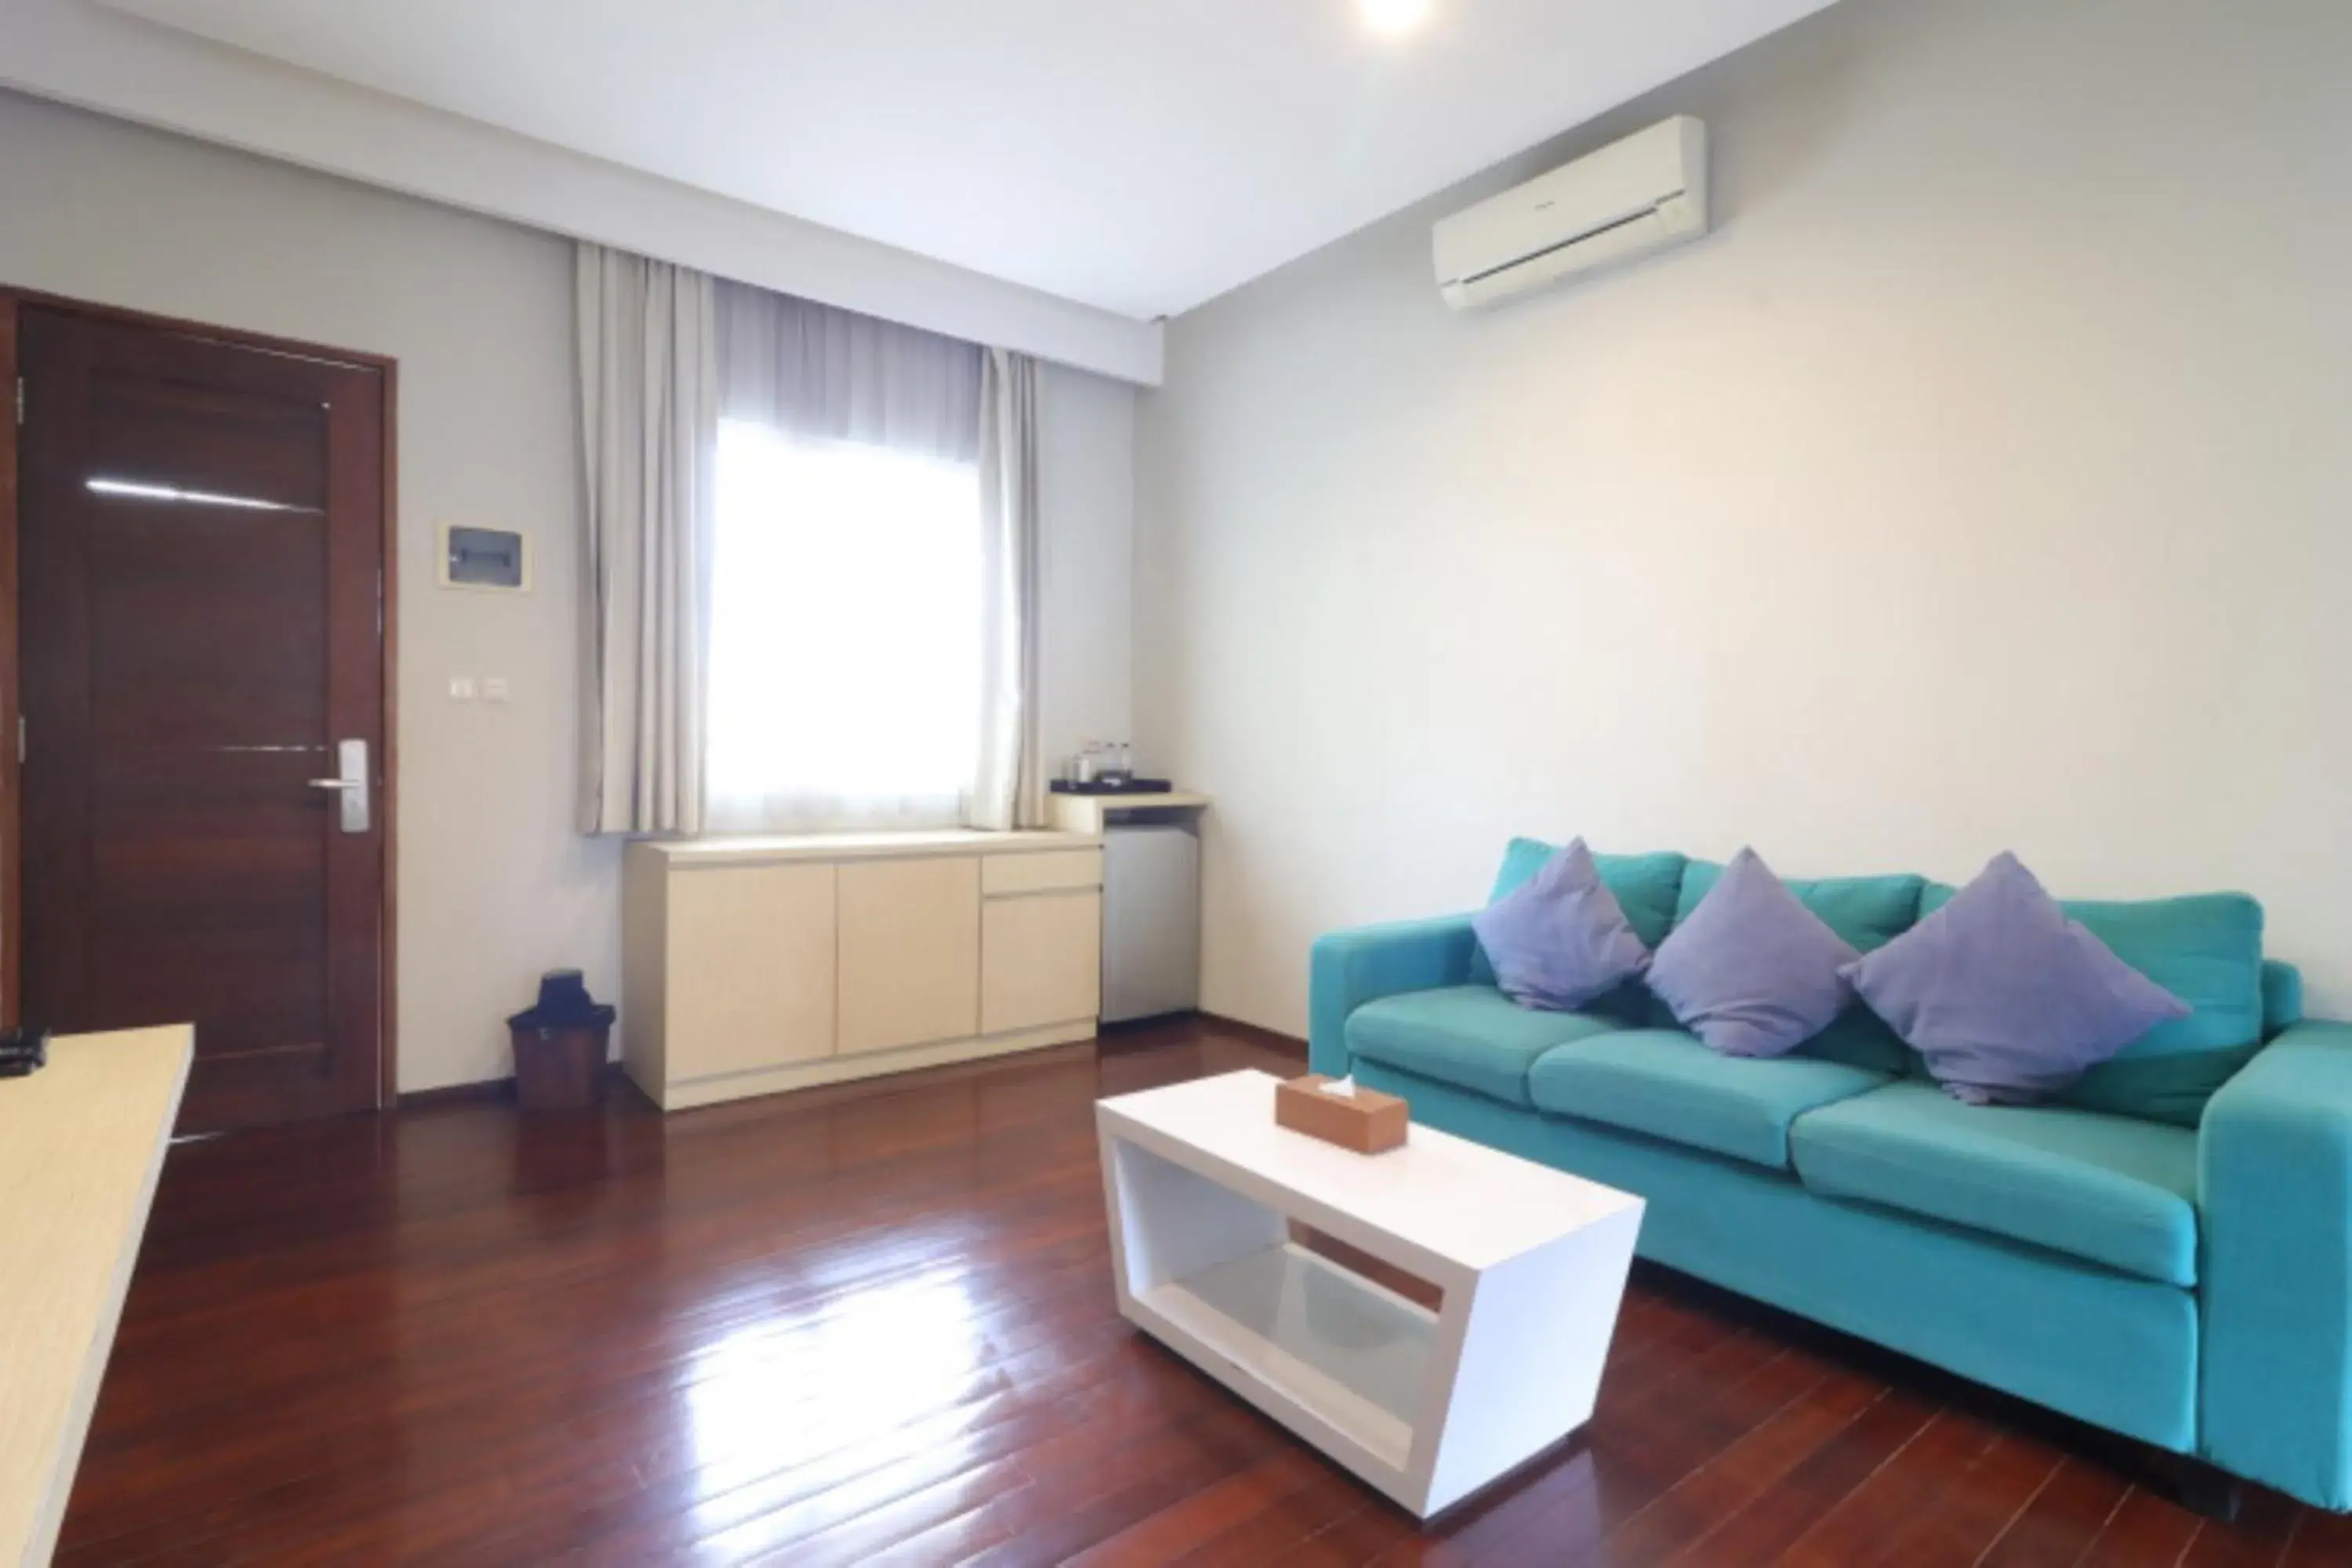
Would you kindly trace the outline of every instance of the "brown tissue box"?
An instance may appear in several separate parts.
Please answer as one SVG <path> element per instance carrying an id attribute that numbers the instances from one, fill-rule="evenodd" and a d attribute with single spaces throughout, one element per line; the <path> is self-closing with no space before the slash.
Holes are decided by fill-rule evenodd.
<path id="1" fill-rule="evenodd" d="M 1401 1098 L 1357 1087 L 1352 1098 L 1322 1093 L 1322 1087 L 1334 1080 L 1324 1075 L 1309 1075 L 1276 1084 L 1275 1118 L 1279 1125 L 1360 1153 L 1380 1153 L 1403 1145 L 1407 1139 L 1408 1102 Z"/>

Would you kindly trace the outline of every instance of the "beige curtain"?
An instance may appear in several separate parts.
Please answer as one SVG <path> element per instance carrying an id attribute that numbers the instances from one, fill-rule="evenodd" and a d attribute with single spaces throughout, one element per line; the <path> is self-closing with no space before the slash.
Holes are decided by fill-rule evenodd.
<path id="1" fill-rule="evenodd" d="M 983 585 L 982 742 L 977 783 L 967 820 L 971 827 L 997 830 L 1044 826 L 1045 788 L 1036 700 L 1038 671 L 1037 365 L 1030 356 L 995 348 L 987 350 L 982 371 L 980 467 L 982 493 Z"/>
<path id="2" fill-rule="evenodd" d="M 593 834 L 698 834 L 703 823 L 704 695 L 718 400 L 714 281 L 699 272 L 583 243 L 576 258 L 576 310 L 586 489 L 583 830 Z"/>

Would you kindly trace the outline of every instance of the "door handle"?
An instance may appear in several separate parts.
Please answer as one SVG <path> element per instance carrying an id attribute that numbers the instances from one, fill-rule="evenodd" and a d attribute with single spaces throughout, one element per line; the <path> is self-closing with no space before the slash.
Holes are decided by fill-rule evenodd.
<path id="1" fill-rule="evenodd" d="M 346 739 L 338 743 L 339 776 L 307 780 L 310 788 L 338 793 L 340 799 L 340 828 L 346 834 L 368 833 L 371 824 L 370 785 L 368 776 L 368 742 L 362 739 Z"/>

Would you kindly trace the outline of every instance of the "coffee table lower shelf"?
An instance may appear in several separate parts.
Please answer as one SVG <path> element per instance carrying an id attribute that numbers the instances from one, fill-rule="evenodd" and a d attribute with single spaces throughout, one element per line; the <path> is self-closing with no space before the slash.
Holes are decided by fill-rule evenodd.
<path id="1" fill-rule="evenodd" d="M 1411 1457 L 1414 1406 L 1425 1388 L 1437 1330 L 1437 1314 L 1294 1243 L 1285 1241 L 1154 1288 L 1137 1300 L 1138 1321 L 1236 1392 L 1290 1426 L 1314 1423 L 1402 1483 Z"/>

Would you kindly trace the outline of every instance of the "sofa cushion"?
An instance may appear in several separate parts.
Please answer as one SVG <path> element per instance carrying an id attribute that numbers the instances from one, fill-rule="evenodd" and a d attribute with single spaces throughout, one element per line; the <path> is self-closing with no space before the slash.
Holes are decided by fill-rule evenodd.
<path id="1" fill-rule="evenodd" d="M 1349 1053 L 1522 1107 L 1530 1105 L 1527 1072 L 1538 1057 L 1559 1044 L 1620 1027 L 1611 1020 L 1587 1013 L 1536 1011 L 1518 1006 L 1490 984 L 1411 992 L 1368 1003 L 1348 1018 L 1344 1035 Z"/>
<path id="2" fill-rule="evenodd" d="M 1613 895 L 1601 880 L 1589 850 L 1580 837 L 1555 855 L 1535 877 L 1475 915 L 1472 922 L 1480 950 L 1493 964 L 1499 989 L 1522 1006 L 1571 1012 L 1645 972 L 1653 955 L 1632 930 Z"/>
<path id="3" fill-rule="evenodd" d="M 1528 1073 L 1528 1090 L 1536 1107 L 1548 1112 L 1597 1121 L 1769 1167 L 1788 1169 L 1790 1125 L 1802 1113 L 1888 1084 L 1889 1077 L 1853 1066 L 1797 1055 L 1767 1059 L 1720 1056 L 1682 1030 L 1625 1030 L 1576 1038 L 1544 1051 Z"/>
<path id="4" fill-rule="evenodd" d="M 1645 947 L 1654 951 L 1674 924 L 1685 858 L 1678 853 L 1660 852 L 1631 855 L 1595 854 L 1592 858 L 1602 883 L 1616 899 L 1629 924 Z M 1490 895 L 1490 903 L 1504 898 L 1528 881 L 1551 859 L 1559 847 L 1538 839 L 1514 838 L 1507 847 Z M 1634 981 L 1609 997 L 1600 1010 L 1633 1022 L 1641 1022 L 1651 1001 L 1646 990 Z M 1469 978 L 1473 984 L 1492 984 L 1496 977 L 1483 951 L 1473 954 Z"/>
<path id="5" fill-rule="evenodd" d="M 2210 1097 L 2258 1051 L 2264 1034 L 2263 915 L 2258 901 L 2242 893 L 2225 892 L 2131 901 L 2060 900 L 2060 908 L 2125 962 L 2191 1007 L 2189 1016 L 2158 1025 L 2056 1096 L 2059 1103 L 2195 1127 Z M 1948 903 L 1958 889 L 1931 883 L 1921 897 L 1921 918 Z"/>
<path id="6" fill-rule="evenodd" d="M 1799 1118 L 1790 1137 L 1796 1170 L 1809 1189 L 1832 1196 L 1864 1200 L 2064 1253 L 2133 1275 L 2185 1287 L 2197 1280 L 2197 1136 L 2191 1131 L 2129 1118 L 2060 1107 L 1978 1107 L 1957 1102 L 1931 1084 L 1916 1079 L 1892 1084 Z"/>
<path id="7" fill-rule="evenodd" d="M 2295 966 L 2278 960 L 2265 959 L 2262 971 L 2263 1037 L 2266 1040 L 2303 1020 L 2304 993 L 2302 972 Z"/>
<path id="8" fill-rule="evenodd" d="M 1785 886 L 1834 933 L 1858 952 L 1865 955 L 1912 927 L 1918 918 L 1925 879 L 1910 873 L 1875 876 L 1783 879 Z M 1887 1025 L 1858 1001 L 1848 1006 L 1829 1026 L 1798 1047 L 1798 1053 L 1898 1076 L 1916 1070 L 1916 1058 Z M 1693 859 L 1681 879 L 1675 924 L 1688 918 L 1721 878 L 1722 865 Z M 1661 1002 L 1653 1022 L 1664 1026 L 1673 1021 Z"/>
<path id="9" fill-rule="evenodd" d="M 2122 959 L 2063 910 L 2012 852 L 1995 856 L 1979 876 L 1906 933 L 1855 964 L 1847 973 L 1864 1000 L 1922 1056 L 1931 1075 L 1955 1098 L 1975 1105 L 2046 1103 L 2162 1023 L 2189 1017 L 2190 1007 Z"/>
<path id="10" fill-rule="evenodd" d="M 1721 1054 L 1754 1058 L 1784 1056 L 1830 1026 L 1853 1000 L 1842 971 L 1861 955 L 1801 903 L 1752 848 L 1742 850 L 1692 913 L 1677 923 L 1646 971 L 1645 982 L 1687 1030 Z"/>

